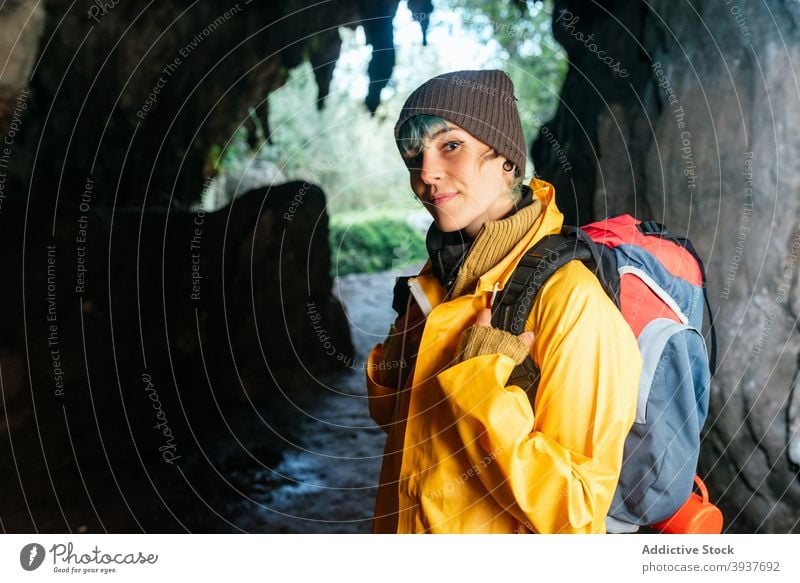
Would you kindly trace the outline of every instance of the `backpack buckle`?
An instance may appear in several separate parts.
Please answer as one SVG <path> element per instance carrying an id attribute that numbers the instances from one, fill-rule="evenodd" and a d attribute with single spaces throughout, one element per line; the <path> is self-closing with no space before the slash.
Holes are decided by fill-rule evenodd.
<path id="1" fill-rule="evenodd" d="M 664 225 L 653 220 L 647 220 L 639 223 L 638 228 L 643 234 L 647 236 L 656 235 L 663 236 L 667 235 L 668 231 Z"/>

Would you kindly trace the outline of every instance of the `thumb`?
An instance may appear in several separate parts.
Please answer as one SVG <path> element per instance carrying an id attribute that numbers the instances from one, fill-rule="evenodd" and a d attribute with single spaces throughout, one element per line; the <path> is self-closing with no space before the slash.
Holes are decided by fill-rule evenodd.
<path id="1" fill-rule="evenodd" d="M 519 339 L 523 342 L 529 347 L 531 347 L 535 338 L 535 334 L 531 331 L 527 331 L 519 335 Z"/>
<path id="2" fill-rule="evenodd" d="M 491 320 L 492 314 L 490 308 L 484 308 L 478 312 L 476 319 L 476 325 L 491 327 Z"/>

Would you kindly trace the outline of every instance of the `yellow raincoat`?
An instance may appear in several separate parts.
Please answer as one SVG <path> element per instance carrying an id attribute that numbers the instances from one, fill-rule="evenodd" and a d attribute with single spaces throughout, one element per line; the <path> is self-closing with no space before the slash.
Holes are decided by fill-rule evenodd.
<path id="1" fill-rule="evenodd" d="M 548 279 L 534 302 L 526 328 L 536 334 L 530 353 L 542 372 L 534 410 L 522 388 L 505 385 L 516 363 L 504 354 L 485 354 L 451 365 L 461 332 L 474 323 L 478 311 L 485 307 L 496 283 L 502 288 L 524 253 L 544 235 L 560 231 L 563 219 L 555 204 L 553 186 L 535 178 L 530 185 L 544 209 L 528 231 L 506 256 L 478 279 L 476 288 L 443 303 L 445 291 L 426 266 L 416 280 L 430 304 L 416 361 L 402 391 L 378 384 L 382 345 L 375 346 L 368 361 L 367 380 L 371 416 L 388 432 L 374 519 L 374 532 L 499 533 L 528 532 L 551 533 L 601 533 L 618 480 L 625 438 L 634 420 L 641 360 L 634 334 L 591 272 L 575 260 Z M 410 347 L 405 354 L 417 353 L 416 347 Z"/>

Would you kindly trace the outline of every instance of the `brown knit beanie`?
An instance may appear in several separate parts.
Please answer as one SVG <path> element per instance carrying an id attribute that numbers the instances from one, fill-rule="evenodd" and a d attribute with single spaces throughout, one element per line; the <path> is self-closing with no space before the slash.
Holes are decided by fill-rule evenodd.
<path id="1" fill-rule="evenodd" d="M 524 138 L 512 81 L 505 72 L 498 70 L 464 70 L 444 74 L 434 77 L 416 89 L 407 99 L 400 113 L 394 132 L 399 148 L 399 129 L 412 116 L 422 114 L 438 116 L 457 125 L 504 156 L 518 167 L 520 175 L 524 176 L 526 159 Z"/>

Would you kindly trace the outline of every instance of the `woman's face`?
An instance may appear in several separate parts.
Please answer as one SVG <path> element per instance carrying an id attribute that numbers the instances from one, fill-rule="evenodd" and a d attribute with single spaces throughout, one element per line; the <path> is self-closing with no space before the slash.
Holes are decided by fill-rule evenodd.
<path id="1" fill-rule="evenodd" d="M 443 129 L 424 140 L 424 150 L 408 162 L 411 188 L 430 213 L 439 228 L 444 232 L 463 230 L 469 237 L 475 237 L 485 221 L 504 217 L 513 209 L 514 201 L 508 192 L 514 174 L 503 170 L 504 157 L 495 155 L 491 148 L 454 124 L 447 122 L 448 130 Z"/>

